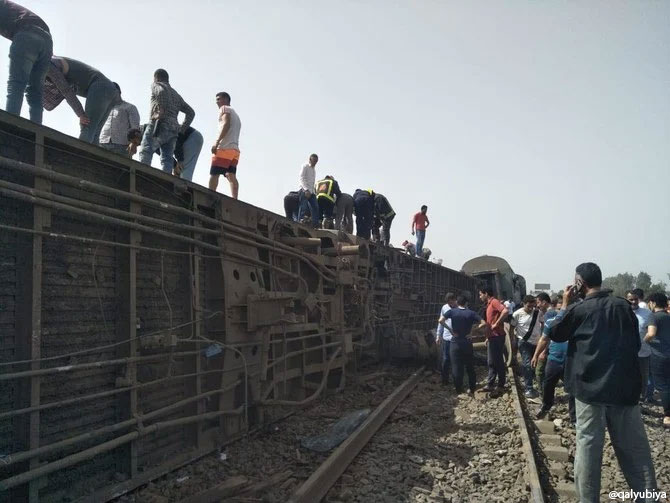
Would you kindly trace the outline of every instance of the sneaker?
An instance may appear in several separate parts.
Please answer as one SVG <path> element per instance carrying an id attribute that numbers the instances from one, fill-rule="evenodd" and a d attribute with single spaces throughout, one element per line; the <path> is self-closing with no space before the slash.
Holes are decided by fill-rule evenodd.
<path id="1" fill-rule="evenodd" d="M 542 406 L 536 414 L 535 418 L 538 420 L 542 419 L 546 416 L 550 409 L 543 407 Z"/>
<path id="2" fill-rule="evenodd" d="M 663 424 L 664 428 L 670 429 L 670 416 L 665 416 L 663 420 Z"/>
<path id="3" fill-rule="evenodd" d="M 537 398 L 539 395 L 537 391 L 533 389 L 529 389 L 524 392 L 524 396 L 527 398 Z"/>
<path id="4" fill-rule="evenodd" d="M 494 388 L 487 384 L 487 385 L 481 388 L 480 387 L 480 391 L 485 392 L 493 392 L 494 390 Z"/>

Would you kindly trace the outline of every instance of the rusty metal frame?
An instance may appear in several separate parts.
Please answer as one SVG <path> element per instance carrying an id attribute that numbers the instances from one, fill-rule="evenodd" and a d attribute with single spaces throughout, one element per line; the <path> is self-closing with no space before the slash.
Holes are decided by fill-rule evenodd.
<path id="1" fill-rule="evenodd" d="M 9 483 L 12 497 L 33 502 L 58 497 L 59 490 L 83 501 L 106 501 L 239 438 L 252 428 L 276 418 L 280 406 L 300 405 L 343 383 L 361 356 L 380 358 L 391 341 L 383 337 L 387 327 L 398 323 L 398 338 L 404 328 L 429 330 L 447 288 L 475 291 L 477 281 L 462 274 L 332 231 L 315 231 L 248 204 L 234 200 L 0 111 L 0 182 L 3 195 L 12 201 L 21 217 L 19 226 L 0 224 L 0 232 L 22 235 L 15 249 L 0 249 L 23 261 L 18 269 L 24 288 L 12 292 L 18 300 L 16 337 L 23 349 L 10 360 L 0 362 L 0 380 L 19 384 L 20 399 L 11 409 L 0 409 L 0 423 L 12 420 L 18 447 L 0 445 L 8 463 L 0 466 L 0 489 Z M 77 274 L 67 263 L 76 254 L 77 264 L 90 264 L 96 246 L 105 252 L 99 259 L 103 281 L 97 281 L 97 269 Z M 111 304 L 115 310 L 111 339 L 99 335 L 97 294 L 103 319 Z M 45 243 L 63 243 L 64 256 L 43 255 Z M 71 329 L 73 336 L 55 338 L 41 335 Z M 50 424 L 46 418 L 61 418 L 52 411 L 64 411 L 59 424 Z M 52 380 L 69 376 L 62 390 Z M 66 468 L 77 472 L 77 479 L 68 481 Z M 40 359 L 44 355 L 71 355 L 62 359 Z M 44 279 L 63 288 L 44 288 Z M 87 340 L 113 340 L 105 346 Z M 106 407 L 94 408 L 98 400 L 106 400 Z M 108 354 L 95 365 L 97 354 Z M 55 317 L 53 307 L 64 310 Z"/>

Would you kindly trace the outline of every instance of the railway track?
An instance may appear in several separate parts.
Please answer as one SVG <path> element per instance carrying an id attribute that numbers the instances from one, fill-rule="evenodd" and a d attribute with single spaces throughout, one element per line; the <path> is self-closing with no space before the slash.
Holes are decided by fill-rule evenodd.
<path id="1" fill-rule="evenodd" d="M 521 403 L 513 386 L 502 396 L 494 397 L 483 393 L 455 396 L 452 388 L 443 388 L 436 372 L 413 369 L 377 368 L 362 376 L 342 393 L 328 396 L 309 408 L 297 413 L 251 437 L 228 446 L 224 451 L 201 460 L 120 499 L 124 503 L 163 503 L 182 501 L 193 503 L 228 501 L 302 502 L 391 501 L 441 502 L 480 501 L 542 502 L 542 493 L 539 476 L 532 454 L 531 434 L 521 419 Z M 316 453 L 300 446 L 301 440 L 316 433 L 322 433 L 347 411 L 370 408 L 368 419 L 342 444 L 329 455 Z M 485 368 L 477 367 L 481 383 Z"/>
<path id="2" fill-rule="evenodd" d="M 510 368 L 508 390 L 500 397 L 478 392 L 474 396 L 453 394 L 453 389 L 441 386 L 438 373 L 420 369 L 374 366 L 350 383 L 343 393 L 328 395 L 309 408 L 291 413 L 284 419 L 222 450 L 120 499 L 119 503 L 211 503 L 220 501 L 243 502 L 379 502 L 458 503 L 468 501 L 493 501 L 547 503 L 576 501 L 572 471 L 574 452 L 574 428 L 570 426 L 567 413 L 567 397 L 558 391 L 557 403 L 547 419 L 539 422 L 533 419 L 537 405 L 526 400 L 520 392 L 520 383 Z M 302 439 L 325 431 L 347 412 L 367 408 L 371 411 L 365 422 L 337 448 L 324 455 L 301 447 Z M 667 441 L 651 407 L 645 407 L 645 416 L 657 468 L 659 487 L 668 487 Z M 611 446 L 606 445 L 603 467 L 603 501 L 610 489 L 625 490 L 625 483 L 615 461 Z M 486 369 L 480 365 L 476 370 L 481 383 Z"/>

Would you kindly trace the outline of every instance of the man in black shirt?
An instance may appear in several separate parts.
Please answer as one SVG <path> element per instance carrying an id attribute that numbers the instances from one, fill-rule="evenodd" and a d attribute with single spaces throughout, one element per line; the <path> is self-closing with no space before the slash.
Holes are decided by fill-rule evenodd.
<path id="1" fill-rule="evenodd" d="M 640 346 L 637 318 L 626 300 L 612 296 L 608 290 L 601 290 L 602 273 L 595 263 L 583 263 L 576 268 L 575 283 L 566 287 L 561 310 L 554 320 L 549 333 L 551 340 L 558 342 L 568 341 L 567 361 L 565 372 L 565 388 L 568 393 L 575 396 L 577 421 L 576 439 L 577 443 L 574 470 L 577 495 L 581 503 L 596 503 L 600 501 L 600 486 L 603 446 L 607 427 L 620 466 L 630 488 L 635 492 L 656 489 L 655 474 L 648 442 L 638 403 L 642 383 L 637 356 Z M 567 307 L 577 296 L 585 298 L 582 302 Z"/>
<path id="2" fill-rule="evenodd" d="M 286 218 L 296 221 L 298 220 L 299 200 L 299 191 L 290 191 L 284 198 L 284 204 L 285 214 Z"/>
<path id="3" fill-rule="evenodd" d="M 658 389 L 660 393 L 664 414 L 663 424 L 665 428 L 670 428 L 670 313 L 666 312 L 668 303 L 668 299 L 665 294 L 658 292 L 650 295 L 648 304 L 653 313 L 654 321 L 654 326 L 650 326 L 647 334 L 645 340 L 649 345 L 651 349 L 651 370 L 654 380 L 655 385 Z"/>
<path id="4" fill-rule="evenodd" d="M 380 241 L 385 246 L 390 246 L 390 229 L 394 218 L 396 214 L 388 200 L 384 195 L 375 192 L 374 201 L 374 219 L 372 233 L 375 241 Z M 383 226 L 383 230 L 380 236 L 380 230 Z"/>

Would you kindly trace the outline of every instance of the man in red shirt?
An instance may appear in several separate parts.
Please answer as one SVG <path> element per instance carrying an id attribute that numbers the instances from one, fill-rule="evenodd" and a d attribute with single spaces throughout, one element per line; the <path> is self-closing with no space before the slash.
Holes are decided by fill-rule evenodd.
<path id="1" fill-rule="evenodd" d="M 502 391 L 504 387 L 506 379 L 506 369 L 504 356 L 505 340 L 504 321 L 507 317 L 508 313 L 508 309 L 498 300 L 494 296 L 492 289 L 488 287 L 484 287 L 479 290 L 479 298 L 486 306 L 486 321 L 488 326 L 487 337 L 487 361 L 489 370 L 487 384 L 481 391 L 492 392 L 496 381 L 496 375 L 498 379 L 498 390 Z"/>
<path id="2" fill-rule="evenodd" d="M 420 212 L 416 213 L 413 218 L 412 225 L 412 235 L 414 235 L 416 230 L 416 253 L 418 257 L 423 257 L 422 251 L 425 238 L 426 229 L 430 224 L 429 220 L 426 214 L 427 212 L 427 206 L 423 205 Z"/>

